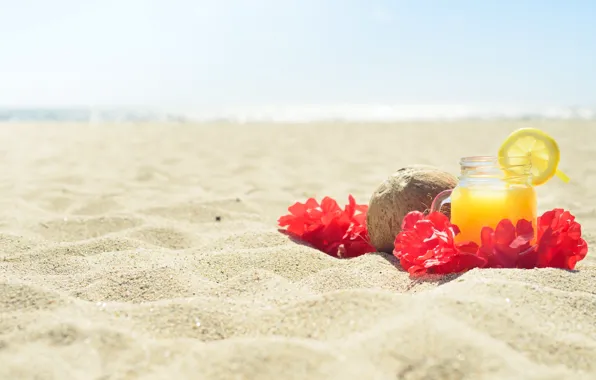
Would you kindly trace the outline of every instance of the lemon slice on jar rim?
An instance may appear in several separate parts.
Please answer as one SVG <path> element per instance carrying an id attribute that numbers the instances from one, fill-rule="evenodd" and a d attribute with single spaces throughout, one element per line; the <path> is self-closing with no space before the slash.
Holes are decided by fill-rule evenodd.
<path id="1" fill-rule="evenodd" d="M 512 163 L 516 157 L 527 156 L 531 162 L 531 172 L 532 184 L 535 186 L 542 185 L 551 179 L 555 175 L 565 182 L 569 182 L 569 177 L 562 172 L 558 167 L 560 159 L 560 151 L 557 143 L 548 133 L 536 128 L 522 128 L 515 131 L 508 136 L 501 146 L 498 153 L 499 162 L 512 175 L 516 175 L 516 167 Z"/>

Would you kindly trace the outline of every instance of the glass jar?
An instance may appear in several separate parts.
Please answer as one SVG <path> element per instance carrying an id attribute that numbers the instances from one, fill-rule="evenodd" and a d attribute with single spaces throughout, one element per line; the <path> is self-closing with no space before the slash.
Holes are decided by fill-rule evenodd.
<path id="1" fill-rule="evenodd" d="M 529 157 L 525 156 L 508 158 L 505 165 L 500 164 L 497 157 L 487 156 L 478 156 L 474 157 L 465 157 L 460 160 L 461 171 L 458 184 L 454 189 L 445 191 L 437 195 L 431 206 L 431 212 L 439 210 L 446 203 L 451 203 L 451 223 L 459 226 L 460 232 L 456 237 L 456 242 L 471 241 L 481 244 L 481 230 L 485 225 L 494 229 L 502 219 L 509 219 L 515 225 L 519 220 L 524 219 L 531 222 L 535 232 L 537 225 L 537 199 L 535 190 L 531 183 L 531 162 Z"/>

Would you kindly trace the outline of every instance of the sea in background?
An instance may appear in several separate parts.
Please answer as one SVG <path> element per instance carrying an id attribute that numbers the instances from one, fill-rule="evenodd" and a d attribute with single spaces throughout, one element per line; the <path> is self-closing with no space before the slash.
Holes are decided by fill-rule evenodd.
<path id="1" fill-rule="evenodd" d="M 596 107 L 541 107 L 495 106 L 445 105 L 380 105 L 356 104 L 346 105 L 259 106 L 221 108 L 217 109 L 184 111 L 149 108 L 105 108 L 83 107 L 61 108 L 0 108 L 0 122 L 87 122 L 94 123 L 117 122 L 229 122 L 238 123 L 261 122 L 292 123 L 325 122 L 387 122 L 410 121 L 447 121 L 470 120 L 596 120 Z"/>

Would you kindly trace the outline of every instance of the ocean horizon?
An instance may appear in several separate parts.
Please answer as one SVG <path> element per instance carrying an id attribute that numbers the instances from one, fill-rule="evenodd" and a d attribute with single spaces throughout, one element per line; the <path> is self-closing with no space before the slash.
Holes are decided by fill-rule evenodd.
<path id="1" fill-rule="evenodd" d="M 348 105 L 255 106 L 186 110 L 133 107 L 59 107 L 36 108 L 0 107 L 0 122 L 87 122 L 92 123 L 115 122 L 191 122 L 268 123 L 351 122 L 394 122 L 417 121 L 454 121 L 477 120 L 596 120 L 596 107 L 563 106 L 545 107 L 491 106 L 451 105 L 381 105 L 357 104 Z"/>

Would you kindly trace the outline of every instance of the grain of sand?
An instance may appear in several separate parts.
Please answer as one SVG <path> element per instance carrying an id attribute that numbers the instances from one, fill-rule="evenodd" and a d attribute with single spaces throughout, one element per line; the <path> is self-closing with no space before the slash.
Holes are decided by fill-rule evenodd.
<path id="1" fill-rule="evenodd" d="M 351 192 L 360 203 L 367 203 L 372 190 L 393 171 L 408 164 L 430 164 L 457 173 L 459 156 L 494 153 L 500 140 L 519 126 L 538 126 L 557 136 L 563 152 L 562 166 L 573 179 L 568 185 L 555 180 L 539 189 L 541 211 L 558 206 L 570 209 L 583 225 L 585 238 L 593 246 L 596 227 L 596 171 L 594 167 L 596 124 L 587 122 L 499 123 L 482 122 L 384 125 L 147 125 L 1 124 L 0 131 L 0 379 L 558 379 L 596 379 L 596 260 L 589 255 L 573 272 L 552 269 L 530 270 L 474 270 L 466 274 L 427 281 L 412 281 L 389 255 L 373 254 L 350 260 L 338 260 L 292 241 L 276 230 L 276 220 L 294 201 L 329 195 L 343 202 Z"/>

